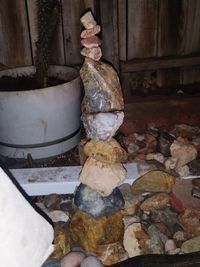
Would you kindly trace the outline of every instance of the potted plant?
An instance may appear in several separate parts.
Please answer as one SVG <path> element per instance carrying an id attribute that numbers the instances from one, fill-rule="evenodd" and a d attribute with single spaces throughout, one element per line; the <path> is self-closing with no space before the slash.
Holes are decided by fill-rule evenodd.
<path id="1" fill-rule="evenodd" d="M 26 158 L 29 153 L 33 159 L 42 159 L 52 157 L 63 153 L 74 147 L 79 141 L 81 89 L 82 85 L 79 73 L 76 69 L 65 66 L 49 66 L 50 44 L 57 25 L 60 9 L 58 0 L 37 0 L 38 14 L 38 40 L 36 44 L 37 48 L 37 54 L 34 66 L 16 68 L 0 71 L 0 154 L 5 157 L 21 159 Z M 16 82 L 18 87 L 15 87 Z"/>

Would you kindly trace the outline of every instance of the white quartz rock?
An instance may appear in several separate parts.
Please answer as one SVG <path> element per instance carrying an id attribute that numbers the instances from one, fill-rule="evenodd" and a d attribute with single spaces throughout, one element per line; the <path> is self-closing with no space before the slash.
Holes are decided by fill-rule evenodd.
<path id="1" fill-rule="evenodd" d="M 95 160 L 94 158 L 89 157 L 86 161 L 81 172 L 80 177 L 80 181 L 98 192 L 103 196 L 107 196 L 111 194 L 114 188 L 120 185 L 125 179 L 127 175 L 127 173 L 125 169 L 121 163 L 116 163 L 110 164 Z"/>
<path id="2" fill-rule="evenodd" d="M 87 114 L 82 114 L 82 119 L 87 136 L 87 138 L 92 139 L 97 141 L 100 140 L 107 141 L 111 139 L 119 128 L 123 122 L 124 116 L 124 112 L 109 112 L 107 113 Z"/>

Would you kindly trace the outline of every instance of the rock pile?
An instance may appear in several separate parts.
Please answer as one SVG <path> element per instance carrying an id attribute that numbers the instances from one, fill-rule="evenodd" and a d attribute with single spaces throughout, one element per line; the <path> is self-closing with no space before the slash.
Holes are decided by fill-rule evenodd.
<path id="1" fill-rule="evenodd" d="M 85 56 L 85 60 L 80 72 L 85 91 L 85 95 L 82 104 L 82 119 L 87 137 L 87 142 L 84 147 L 83 151 L 88 158 L 85 163 L 80 174 L 80 184 L 75 193 L 74 202 L 78 209 L 72 217 L 70 221 L 70 234 L 72 246 L 80 246 L 88 252 L 99 253 L 103 254 L 105 249 L 113 250 L 113 244 L 119 241 L 123 235 L 123 215 L 121 211 L 124 207 L 125 202 L 122 194 L 118 187 L 125 179 L 127 172 L 121 163 L 127 159 L 127 153 L 113 137 L 123 122 L 124 116 L 123 110 L 124 106 L 122 92 L 118 76 L 115 70 L 109 65 L 101 61 L 99 61 L 102 55 L 100 46 L 102 41 L 95 35 L 101 31 L 89 10 L 80 20 L 85 28 L 81 34 L 81 43 L 84 47 L 80 53 Z"/>

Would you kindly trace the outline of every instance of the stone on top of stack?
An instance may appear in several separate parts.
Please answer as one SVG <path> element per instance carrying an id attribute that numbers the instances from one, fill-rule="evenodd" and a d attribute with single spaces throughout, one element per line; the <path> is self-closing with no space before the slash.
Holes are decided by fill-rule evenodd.
<path id="1" fill-rule="evenodd" d="M 104 245 L 116 242 L 122 237 L 123 229 L 122 215 L 121 211 L 124 207 L 125 202 L 122 194 L 117 187 L 125 180 L 127 173 L 122 164 L 127 158 L 127 153 L 113 137 L 123 122 L 124 116 L 123 110 L 124 104 L 122 92 L 118 76 L 115 70 L 109 65 L 100 61 L 101 55 L 101 41 L 96 35 L 100 30 L 100 26 L 97 25 L 91 12 L 89 11 L 81 18 L 81 22 L 85 28 L 81 34 L 81 43 L 84 47 L 80 53 L 85 56 L 85 60 L 80 72 L 84 87 L 85 93 L 82 105 L 82 119 L 88 140 L 83 149 L 84 153 L 88 157 L 82 169 L 80 176 L 80 184 L 75 193 L 74 202 L 78 209 L 71 221 L 70 233 L 72 241 L 76 244 L 82 245 L 87 251 L 94 252 L 100 245 Z M 101 236 L 94 241 L 90 234 L 97 225 L 103 223 Z M 115 231 L 116 238 L 112 241 L 107 235 L 110 221 L 112 221 L 112 226 Z M 84 239 L 81 235 L 81 231 L 76 231 L 77 224 L 81 224 L 81 228 L 84 233 Z M 92 225 L 88 224 L 89 217 Z M 94 244 L 90 247 L 89 242 Z"/>

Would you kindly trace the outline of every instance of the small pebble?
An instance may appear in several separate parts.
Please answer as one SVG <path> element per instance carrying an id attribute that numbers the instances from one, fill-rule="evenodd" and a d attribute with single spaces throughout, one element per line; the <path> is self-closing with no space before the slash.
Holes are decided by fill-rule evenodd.
<path id="1" fill-rule="evenodd" d="M 70 252 L 61 259 L 61 267 L 79 267 L 81 263 L 84 259 L 86 257 L 84 253 L 82 252 Z"/>
<path id="2" fill-rule="evenodd" d="M 176 249 L 176 245 L 173 239 L 168 239 L 165 244 L 165 250 L 167 253 Z"/>
<path id="3" fill-rule="evenodd" d="M 102 261 L 98 260 L 95 256 L 89 256 L 85 258 L 81 263 L 80 267 L 104 267 L 104 265 L 100 262 Z"/>

